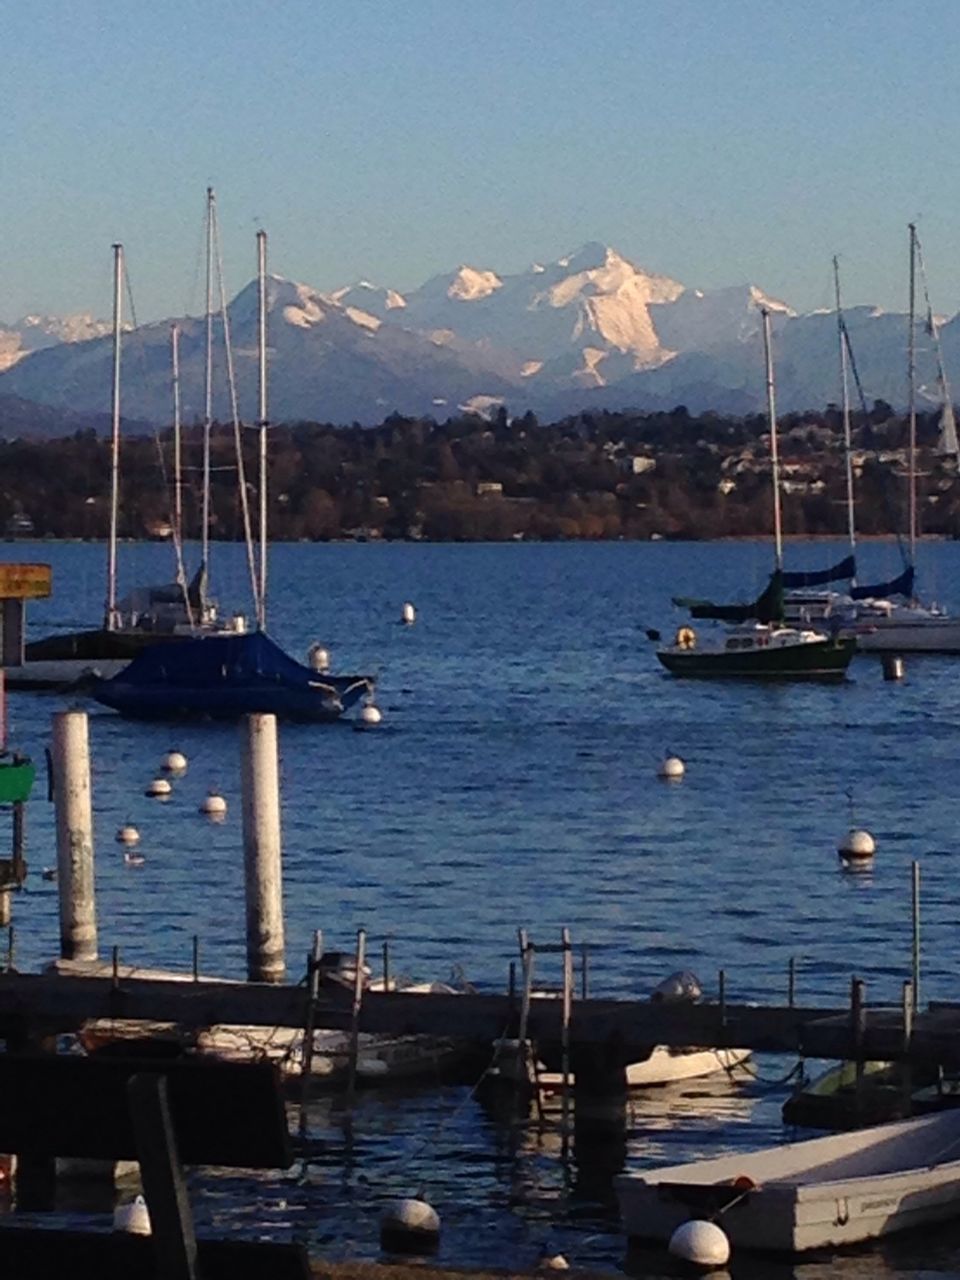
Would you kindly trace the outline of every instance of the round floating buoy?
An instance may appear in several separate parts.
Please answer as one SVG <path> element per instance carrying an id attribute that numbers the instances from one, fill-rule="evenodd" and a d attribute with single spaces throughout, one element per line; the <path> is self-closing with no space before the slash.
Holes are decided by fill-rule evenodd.
<path id="1" fill-rule="evenodd" d="M 369 704 L 362 707 L 359 714 L 359 720 L 362 725 L 366 727 L 372 727 L 380 724 L 383 718 L 379 708 L 372 704 Z"/>
<path id="2" fill-rule="evenodd" d="M 201 804 L 199 811 L 205 815 L 213 817 L 223 817 L 227 812 L 227 802 L 223 796 L 218 793 L 215 789 L 210 789 Z"/>
<path id="3" fill-rule="evenodd" d="M 163 758 L 161 762 L 161 769 L 167 773 L 181 774 L 186 771 L 188 763 L 186 756 L 178 750 L 170 750 Z"/>
<path id="4" fill-rule="evenodd" d="M 661 779 L 675 781 L 682 779 L 685 773 L 685 763 L 680 757 L 672 755 L 668 755 L 660 764 L 658 768 L 658 775 Z"/>
<path id="5" fill-rule="evenodd" d="M 714 1223 L 704 1220 L 692 1220 L 683 1224 L 675 1230 L 669 1241 L 668 1250 L 671 1255 L 700 1269 L 709 1270 L 725 1266 L 730 1259 L 730 1242 L 724 1231 Z"/>
<path id="6" fill-rule="evenodd" d="M 152 780 L 145 789 L 145 795 L 149 797 L 158 798 L 165 798 L 170 796 L 172 792 L 172 785 L 167 779 L 158 777 Z"/>
<path id="7" fill-rule="evenodd" d="M 410 1198 L 391 1202 L 383 1211 L 380 1221 L 380 1239 L 382 1248 L 395 1252 L 419 1252 L 437 1247 L 440 1229 L 440 1219 L 435 1209 L 424 1200 Z"/>
<path id="8" fill-rule="evenodd" d="M 143 1195 L 137 1195 L 133 1201 L 117 1205 L 114 1211 L 113 1220 L 113 1231 L 142 1235 L 150 1235 L 152 1231 L 149 1212 Z"/>
<path id="9" fill-rule="evenodd" d="M 412 625 L 416 620 L 416 610 L 414 605 L 410 602 L 405 602 L 402 607 L 401 614 L 401 620 L 404 625 Z"/>
<path id="10" fill-rule="evenodd" d="M 135 845 L 140 842 L 140 834 L 136 827 L 127 824 L 118 829 L 115 839 L 119 843 L 130 846 Z"/>
<path id="11" fill-rule="evenodd" d="M 315 643 L 310 646 L 307 654 L 308 662 L 312 670 L 319 672 L 325 672 L 329 670 L 331 661 L 329 650 L 319 643 Z"/>
<path id="12" fill-rule="evenodd" d="M 873 837 L 868 831 L 861 829 L 851 829 L 841 840 L 838 846 L 838 855 L 843 862 L 851 866 L 865 866 L 873 861 L 876 850 L 876 843 Z"/>

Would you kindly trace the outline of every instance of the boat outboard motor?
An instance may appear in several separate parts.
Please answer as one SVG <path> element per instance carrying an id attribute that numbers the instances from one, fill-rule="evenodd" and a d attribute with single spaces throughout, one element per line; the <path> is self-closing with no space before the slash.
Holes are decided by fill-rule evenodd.
<path id="1" fill-rule="evenodd" d="M 670 975 L 655 987 L 651 993 L 650 998 L 653 1002 L 675 1003 L 682 1002 L 695 1002 L 702 996 L 702 987 L 696 975 L 689 971 L 677 971 Z"/>

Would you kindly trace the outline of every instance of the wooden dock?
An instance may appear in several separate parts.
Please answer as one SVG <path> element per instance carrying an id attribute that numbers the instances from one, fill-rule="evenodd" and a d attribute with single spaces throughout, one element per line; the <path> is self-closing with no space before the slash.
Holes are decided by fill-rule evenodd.
<path id="1" fill-rule="evenodd" d="M 842 1008 L 715 1003 L 677 1003 L 589 998 L 573 1001 L 570 1034 L 571 1048 L 603 1050 L 625 1062 L 642 1055 L 654 1044 L 676 1047 L 699 1045 L 738 1047 L 824 1058 L 909 1060 L 941 1064 L 947 1069 L 960 1069 L 960 1007 L 937 1005 L 906 1019 L 901 1008 Z M 312 999 L 304 986 L 185 979 L 42 974 L 0 973 L 0 1034 L 14 1039 L 28 1027 L 32 1034 L 68 1031 L 93 1018 L 173 1022 L 189 1030 L 221 1024 L 304 1027 Z M 520 1000 L 505 994 L 416 994 L 394 991 L 364 993 L 358 1025 L 365 1032 L 436 1035 L 489 1044 L 499 1036 L 515 1034 Z M 561 1042 L 562 1000 L 536 999 L 530 1003 L 529 1037 L 546 1044 Z M 312 1003 L 312 1021 L 315 1028 L 348 1029 L 351 1024 L 351 993 L 322 993 Z"/>

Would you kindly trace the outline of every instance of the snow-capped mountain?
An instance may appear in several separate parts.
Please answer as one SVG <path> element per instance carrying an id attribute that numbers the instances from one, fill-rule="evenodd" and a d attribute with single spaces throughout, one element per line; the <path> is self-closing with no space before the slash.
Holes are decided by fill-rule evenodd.
<path id="1" fill-rule="evenodd" d="M 111 327 L 109 323 L 95 319 L 90 313 L 80 313 L 63 317 L 35 315 L 27 315 L 8 327 L 0 323 L 0 371 L 7 369 L 32 352 L 62 343 L 81 342 L 108 333 Z"/>
<path id="2" fill-rule="evenodd" d="M 268 280 L 271 418 L 376 424 L 391 412 L 446 418 L 465 405 L 506 406 L 554 417 L 588 408 L 668 408 L 682 402 L 692 411 L 750 412 L 762 410 L 765 396 L 760 321 L 762 307 L 772 312 L 779 406 L 783 412 L 818 407 L 839 398 L 835 315 L 827 311 L 802 315 L 753 284 L 704 291 L 643 269 L 608 246 L 592 242 L 573 253 L 514 274 L 463 264 L 405 294 L 364 280 L 326 293 L 276 276 Z M 3 333 L 18 334 L 14 356 L 0 377 L 0 393 L 88 414 L 109 410 L 111 344 L 104 324 L 82 315 L 61 322 L 31 318 L 0 334 L 0 362 Z M 867 307 L 854 307 L 845 314 L 866 396 L 904 404 L 906 317 Z M 125 344 L 140 350 L 122 394 L 125 417 L 163 423 L 170 419 L 169 320 L 126 334 Z M 250 283 L 229 305 L 241 414 L 254 417 L 256 370 L 256 285 Z M 203 399 L 203 322 L 181 319 L 181 398 L 186 421 L 200 416 Z M 938 396 L 934 352 L 918 330 L 918 381 L 932 401 Z M 955 367 L 960 383 L 960 316 L 944 324 L 941 334 L 948 371 Z M 215 410 L 221 419 L 230 413 L 223 348 L 217 325 Z"/>

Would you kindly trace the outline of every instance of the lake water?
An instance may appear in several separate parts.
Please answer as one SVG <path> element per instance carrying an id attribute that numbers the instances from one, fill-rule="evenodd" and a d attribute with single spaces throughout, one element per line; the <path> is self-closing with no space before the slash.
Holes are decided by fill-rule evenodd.
<path id="1" fill-rule="evenodd" d="M 593 993 L 641 996 L 672 969 L 693 968 L 710 994 L 723 967 L 730 1001 L 785 998 L 788 960 L 796 957 L 799 1001 L 843 1004 L 853 971 L 866 980 L 868 1000 L 895 1002 L 910 971 L 910 862 L 922 862 L 923 999 L 957 997 L 956 745 L 960 716 L 960 662 L 907 657 L 903 683 L 884 683 L 877 658 L 857 658 L 842 686 L 747 686 L 677 682 L 661 671 L 643 628 L 677 626 L 671 593 L 745 599 L 761 590 L 772 560 L 767 544 L 278 545 L 272 553 L 269 631 L 296 656 L 318 639 L 333 651 L 334 669 L 378 673 L 383 726 L 360 734 L 347 725 L 281 728 L 288 967 L 299 978 L 313 929 L 322 928 L 327 946 L 348 946 L 361 925 L 375 948 L 389 936 L 395 968 L 421 979 L 444 978 L 458 965 L 478 987 L 503 989 L 520 925 L 538 942 L 557 942 L 562 925 L 589 948 Z M 259 1231 L 294 1232 L 329 1256 L 377 1257 L 377 1213 L 384 1198 L 424 1188 L 445 1219 L 440 1259 L 461 1264 L 532 1264 L 542 1244 L 562 1249 L 574 1263 L 612 1269 L 623 1264 L 623 1241 L 603 1181 L 562 1160 L 556 1128 L 497 1119 L 460 1087 L 365 1094 L 351 1111 L 337 1098 L 315 1104 L 311 1132 L 324 1148 L 303 1179 L 290 1174 L 257 1184 L 231 1177 L 198 1179 L 198 1216 Z M 238 740 L 233 726 L 140 726 L 91 707 L 100 951 L 118 945 L 124 962 L 189 967 L 193 934 L 200 936 L 202 970 L 241 976 L 244 960 Z M 763 1079 L 737 1087 L 711 1082 L 657 1092 L 631 1103 L 628 1168 L 780 1140 L 785 1059 L 759 1059 Z M 103 604 L 104 548 L 91 545 L 10 544 L 6 559 L 47 559 L 54 567 L 54 599 L 30 605 L 31 633 L 96 621 Z M 18 966 L 36 967 L 57 952 L 56 888 L 34 873 L 55 861 L 51 807 L 40 797 L 28 809 L 29 889 L 15 900 Z M 736 1275 L 960 1275 L 960 1232 L 950 1229 L 851 1258 L 775 1271 L 739 1261 Z M 960 543 L 921 547 L 920 590 L 960 608 Z M 12 742 L 41 758 L 57 697 L 11 696 Z M 852 819 L 879 841 L 874 873 L 851 877 L 838 869 L 835 846 Z M 121 587 L 170 578 L 168 547 L 121 547 Z M 246 605 L 242 548 L 216 546 L 212 574 L 222 606 Z M 175 745 L 191 762 L 168 805 L 142 795 L 163 753 Z M 875 543 L 861 551 L 861 577 L 891 577 L 900 568 L 895 546 Z M 145 866 L 126 867 L 113 832 L 128 819 L 141 829 Z M 822 568 L 838 557 L 838 545 L 789 546 L 788 566 Z M 210 786 L 221 788 L 231 807 L 224 825 L 210 826 L 196 811 Z M 688 762 L 681 785 L 660 783 L 655 766 L 668 748 Z M 656 1251 L 637 1263 L 642 1274 L 658 1275 L 664 1260 Z M 416 626 L 398 625 L 403 601 L 417 604 Z"/>

